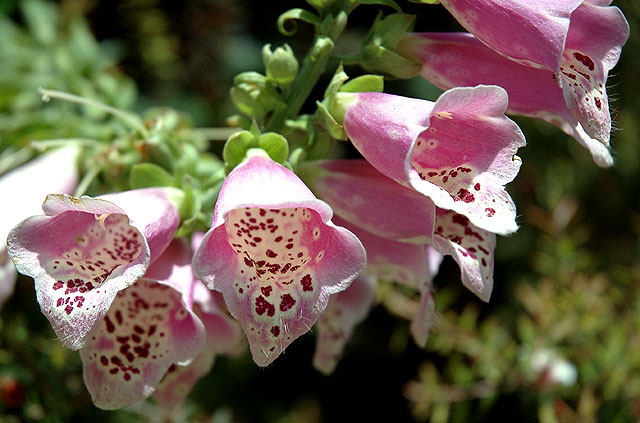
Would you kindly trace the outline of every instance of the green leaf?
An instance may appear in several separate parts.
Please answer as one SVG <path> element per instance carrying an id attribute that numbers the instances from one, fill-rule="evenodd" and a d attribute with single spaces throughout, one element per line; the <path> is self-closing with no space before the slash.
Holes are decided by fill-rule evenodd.
<path id="1" fill-rule="evenodd" d="M 130 175 L 130 184 L 132 189 L 163 186 L 175 186 L 174 177 L 161 167 L 152 163 L 141 163 L 133 166 Z"/>

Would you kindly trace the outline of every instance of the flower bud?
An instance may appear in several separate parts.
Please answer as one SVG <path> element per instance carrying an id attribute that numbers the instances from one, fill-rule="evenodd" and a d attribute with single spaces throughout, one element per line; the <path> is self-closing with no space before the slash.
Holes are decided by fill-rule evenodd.
<path id="1" fill-rule="evenodd" d="M 230 95 L 233 102 L 237 109 L 244 114 L 256 118 L 261 118 L 274 109 L 279 100 L 278 94 L 274 86 L 268 82 L 267 77 L 256 72 L 243 72 L 235 77 L 234 84 L 230 91 Z"/>
<path id="2" fill-rule="evenodd" d="M 291 48 L 286 44 L 281 47 L 277 47 L 273 52 L 271 49 L 270 44 L 266 44 L 263 48 L 262 52 L 263 60 L 265 66 L 267 79 L 276 84 L 285 87 L 292 83 L 296 76 L 299 68 L 298 62 Z"/>

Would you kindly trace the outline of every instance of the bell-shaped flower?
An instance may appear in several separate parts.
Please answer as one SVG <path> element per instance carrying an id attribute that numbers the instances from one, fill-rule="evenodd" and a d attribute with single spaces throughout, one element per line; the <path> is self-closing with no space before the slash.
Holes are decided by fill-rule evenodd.
<path id="1" fill-rule="evenodd" d="M 382 237 L 401 241 L 421 243 L 430 243 L 433 237 L 436 208 L 431 199 L 399 184 L 393 180 L 384 176 L 365 160 L 357 159 L 344 159 L 309 162 L 303 163 L 298 169 L 298 173 L 317 196 L 330 204 L 335 214 L 350 222 L 356 222 L 359 227 Z"/>
<path id="2" fill-rule="evenodd" d="M 367 252 L 368 259 L 364 274 L 374 278 L 378 281 L 384 281 L 395 282 L 394 286 L 406 288 L 398 290 L 394 289 L 392 294 L 383 299 L 383 303 L 398 314 L 411 321 L 410 331 L 416 343 L 421 346 L 425 344 L 432 325 L 435 312 L 435 294 L 432 281 L 437 272 L 443 257 L 432 245 L 406 243 L 380 237 L 357 227 L 357 224 L 347 223 L 337 219 L 339 223 L 350 229 L 362 242 Z M 416 302 L 399 293 L 407 290 L 417 294 L 420 300 Z M 400 308 L 394 305 L 401 303 Z"/>
<path id="3" fill-rule="evenodd" d="M 386 238 L 395 241 L 411 241 L 430 245 L 440 254 L 452 256 L 459 265 L 463 284 L 483 300 L 488 302 L 493 286 L 493 256 L 496 240 L 495 234 L 477 227 L 466 217 L 451 210 L 436 208 L 430 200 L 411 188 L 400 185 L 374 169 L 364 160 L 329 160 L 309 163 L 301 169 L 301 174 L 317 195 L 333 206 L 334 202 L 339 205 L 334 208 L 336 215 L 348 222 L 346 226 L 358 236 L 364 244 L 368 257 L 367 269 L 375 268 L 378 275 L 384 267 L 374 265 L 386 255 L 376 252 L 388 250 L 387 256 L 396 256 L 388 262 L 400 264 L 391 268 L 396 272 L 390 279 L 404 281 L 409 286 L 424 293 L 420 280 L 410 275 L 433 274 L 435 269 L 426 273 L 427 267 L 412 269 L 421 261 L 414 258 L 422 252 L 410 253 L 408 244 L 400 243 L 385 245 L 382 239 L 376 240 L 374 236 Z M 432 257 L 430 263 L 440 263 Z"/>
<path id="4" fill-rule="evenodd" d="M 6 240 L 11 229 L 25 218 L 38 213 L 41 209 L 43 199 L 51 192 L 72 193 L 77 183 L 78 175 L 76 163 L 79 151 L 75 145 L 50 151 L 5 174 L 0 177 L 0 196 L 5 206 L 0 208 L 0 308 L 13 291 L 17 275 L 15 267 L 8 257 L 6 247 Z"/>
<path id="5" fill-rule="evenodd" d="M 37 298 L 42 311 L 65 346 L 75 350 L 82 347 L 92 329 L 107 313 L 118 292 L 132 285 L 145 274 L 150 263 L 160 256 L 175 234 L 179 221 L 179 214 L 170 197 L 173 191 L 157 188 L 149 188 L 104 195 L 94 198 L 86 196 L 79 198 L 58 194 L 49 194 L 42 206 L 45 214 L 29 217 L 14 228 L 8 237 L 8 253 L 20 273 L 34 278 Z"/>
<path id="6" fill-rule="evenodd" d="M 184 300 L 187 304 L 192 303 L 193 310 L 203 324 L 205 331 L 205 337 L 204 346 L 199 354 L 188 365 L 172 364 L 157 385 L 153 395 L 154 400 L 165 409 L 170 409 L 174 407 L 188 395 L 199 380 L 211 371 L 215 361 L 216 356 L 223 354 L 237 354 L 240 350 L 241 330 L 236 321 L 230 317 L 223 308 L 224 304 L 221 293 L 209 289 L 193 275 L 191 264 L 192 254 L 190 248 L 184 248 L 184 241 L 174 247 L 170 246 L 163 256 L 164 258 L 169 252 L 174 254 L 174 273 L 179 272 L 190 281 L 192 288 Z M 158 266 L 152 266 L 147 275 L 162 277 L 162 273 L 157 272 Z M 203 234 L 198 233 L 194 235 L 194 243 L 199 244 Z"/>
<path id="7" fill-rule="evenodd" d="M 398 52 L 423 64 L 421 73 L 428 80 L 444 89 L 459 86 L 473 86 L 479 84 L 493 84 L 501 86 L 509 93 L 509 112 L 543 119 L 557 126 L 587 148 L 598 165 L 606 167 L 613 163 L 608 147 L 611 128 L 611 120 L 605 85 L 609 72 L 617 63 L 623 46 L 629 35 L 629 25 L 619 8 L 609 6 L 610 1 L 597 0 L 556 2 L 538 1 L 514 1 L 446 0 L 442 2 L 470 33 L 435 33 L 409 34 L 398 45 Z"/>
<path id="8" fill-rule="evenodd" d="M 265 366 L 272 362 L 292 341 L 309 330 L 325 309 L 330 295 L 345 290 L 366 264 L 366 255 L 361 243 L 351 232 L 331 223 L 332 210 L 326 203 L 318 199 L 293 172 L 271 160 L 262 150 L 249 150 L 249 157 L 228 175 L 221 189 L 214 212 L 212 224 L 195 255 L 193 265 L 195 274 L 210 288 L 221 292 L 230 312 L 240 323 L 248 340 L 254 360 L 258 365 Z"/>
<path id="9" fill-rule="evenodd" d="M 333 373 L 338 362 L 342 356 L 347 342 L 350 338 L 355 327 L 366 318 L 373 304 L 375 283 L 373 279 L 364 275 L 359 275 L 347 289 L 334 295 L 330 299 L 326 309 L 316 324 L 315 329 L 317 333 L 315 350 L 313 358 L 313 365 L 315 369 L 326 375 Z"/>
<path id="10" fill-rule="evenodd" d="M 503 234 L 514 232 L 517 228 L 514 202 L 503 187 L 518 174 L 521 162 L 515 154 L 518 148 L 525 145 L 525 139 L 519 127 L 504 115 L 507 104 L 507 93 L 498 86 L 480 86 L 472 88 L 455 88 L 443 93 L 436 102 L 372 92 L 339 94 L 338 102 L 344 109 L 344 129 L 351 141 L 369 163 L 384 175 L 429 197 L 437 207 L 452 210 L 469 218 L 473 224 L 488 231 Z"/>
<path id="11" fill-rule="evenodd" d="M 189 365 L 203 350 L 206 335 L 204 325 L 193 310 L 193 301 L 196 282 L 190 269 L 191 249 L 186 240 L 178 239 L 173 242 L 149 270 L 145 276 L 134 284 L 118 292 L 107 313 L 90 334 L 86 343 L 80 350 L 85 383 L 90 392 L 95 405 L 104 409 L 118 409 L 142 400 L 154 393 L 156 387 L 173 367 Z"/>

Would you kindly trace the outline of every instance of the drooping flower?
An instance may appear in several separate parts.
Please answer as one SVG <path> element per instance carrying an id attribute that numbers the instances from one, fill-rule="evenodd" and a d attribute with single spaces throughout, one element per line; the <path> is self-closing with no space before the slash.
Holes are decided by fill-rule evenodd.
<path id="1" fill-rule="evenodd" d="M 91 330 L 107 313 L 118 292 L 133 284 L 145 274 L 150 263 L 160 256 L 175 234 L 179 221 L 178 211 L 169 198 L 170 191 L 158 188 L 149 188 L 105 195 L 95 198 L 84 196 L 79 198 L 58 194 L 48 195 L 42 207 L 45 214 L 29 217 L 14 228 L 8 237 L 8 254 L 20 273 L 34 278 L 38 303 L 60 340 L 70 349 L 79 349 L 84 345 Z"/>
<path id="2" fill-rule="evenodd" d="M 211 288 L 222 293 L 229 311 L 240 323 L 247 337 L 254 360 L 258 365 L 267 366 L 295 339 L 308 331 L 324 311 L 330 295 L 344 290 L 365 266 L 366 258 L 362 244 L 352 233 L 331 223 L 332 209 L 325 203 L 317 199 L 294 173 L 265 156 L 260 150 L 251 150 L 248 158 L 227 175 L 215 207 L 212 224 L 194 258 L 193 265 L 195 274 Z"/>
<path id="3" fill-rule="evenodd" d="M 301 173 L 317 195 L 333 206 L 337 216 L 347 221 L 347 227 L 360 237 L 368 253 L 367 269 L 373 268 L 379 257 L 385 257 L 384 250 L 388 250 L 387 256 L 398 256 L 388 261 L 401 265 L 395 271 L 408 270 L 405 275 L 394 275 L 395 280 L 414 281 L 407 284 L 421 292 L 425 292 L 421 287 L 421 282 L 409 275 L 427 273 L 421 269 L 410 270 L 420 261 L 413 252 L 399 250 L 411 248 L 400 243 L 385 245 L 383 240 L 375 240 L 374 236 L 396 241 L 408 241 L 430 245 L 440 254 L 452 256 L 459 265 L 463 284 L 483 300 L 488 302 L 493 286 L 493 253 L 496 241 L 496 234 L 477 227 L 465 216 L 454 211 L 435 207 L 430 200 L 411 188 L 400 185 L 376 170 L 364 160 L 329 160 L 308 163 L 301 169 Z M 357 228 L 370 232 L 368 236 Z M 434 258 L 429 262 L 438 262 Z"/>
<path id="4" fill-rule="evenodd" d="M 433 238 L 436 207 L 431 199 L 413 190 L 409 189 L 386 177 L 364 160 L 358 159 L 342 159 L 307 162 L 298 169 L 298 173 L 319 197 L 330 204 L 335 214 L 365 230 L 383 237 L 406 242 L 429 243 Z"/>
<path id="5" fill-rule="evenodd" d="M 345 346 L 351 336 L 354 329 L 368 314 L 373 303 L 375 282 L 372 278 L 362 275 L 355 279 L 347 289 L 334 295 L 330 299 L 326 309 L 316 324 L 317 337 L 313 360 L 313 365 L 315 369 L 326 375 L 333 373 L 338 362 L 342 356 Z"/>
<path id="6" fill-rule="evenodd" d="M 504 87 L 509 95 L 509 112 L 543 119 L 557 126 L 587 148 L 598 165 L 605 167 L 613 163 L 608 147 L 611 128 L 611 120 L 605 85 L 609 72 L 617 63 L 623 46 L 629 35 L 629 26 L 622 12 L 617 7 L 609 7 L 610 1 L 597 0 L 556 2 L 540 1 L 515 1 L 447 0 L 442 2 L 458 21 L 473 34 L 459 33 L 437 33 L 409 34 L 398 45 L 398 52 L 423 64 L 421 73 L 425 78 L 444 89 L 481 84 L 494 84 Z"/>
<path id="7" fill-rule="evenodd" d="M 85 383 L 90 392 L 95 405 L 104 409 L 118 409 L 145 399 L 155 392 L 156 387 L 173 367 L 189 365 L 202 351 L 205 344 L 205 329 L 202 322 L 193 310 L 193 300 L 196 283 L 190 270 L 191 248 L 183 238 L 174 241 L 154 264 L 146 275 L 134 284 L 118 292 L 107 313 L 90 334 L 86 343 L 80 350 Z"/>
<path id="8" fill-rule="evenodd" d="M 48 152 L 5 174 L 0 177 L 0 196 L 4 205 L 0 210 L 0 308 L 13 292 L 15 282 L 17 275 L 15 267 L 8 258 L 6 247 L 6 240 L 11 229 L 22 220 L 41 211 L 42 202 L 46 195 L 52 192 L 71 193 L 76 186 L 78 177 L 76 162 L 79 150 L 76 146 L 70 146 Z"/>
<path id="9" fill-rule="evenodd" d="M 183 300 L 187 304 L 192 304 L 193 310 L 203 324 L 205 331 L 205 337 L 204 346 L 198 355 L 187 365 L 174 364 L 170 367 L 157 385 L 153 395 L 158 404 L 167 409 L 173 408 L 189 394 L 199 379 L 210 372 L 214 364 L 216 356 L 223 354 L 235 354 L 240 351 L 239 344 L 241 333 L 240 328 L 235 320 L 231 318 L 223 308 L 224 300 L 219 292 L 209 290 L 203 283 L 194 277 L 191 265 L 192 253 L 191 248 L 185 248 L 183 241 L 179 244 L 175 241 L 162 256 L 166 257 L 168 253 L 174 253 L 172 274 L 181 274 L 187 281 L 191 281 L 191 288 L 187 295 L 183 294 Z M 147 276 L 163 277 L 167 272 L 158 272 L 159 266 L 151 266 Z M 193 237 L 192 245 L 199 245 L 203 234 L 197 232 Z"/>
<path id="10" fill-rule="evenodd" d="M 435 102 L 373 92 L 357 93 L 340 93 L 339 101 L 344 107 L 344 129 L 351 141 L 369 163 L 384 175 L 429 197 L 438 207 L 452 210 L 467 217 L 475 225 L 485 230 L 500 234 L 511 233 L 517 229 L 514 202 L 503 187 L 517 175 L 521 162 L 515 154 L 518 148 L 525 145 L 524 137 L 518 126 L 504 115 L 507 104 L 507 94 L 502 88 L 494 86 L 480 86 L 472 88 L 455 88 L 446 92 Z"/>

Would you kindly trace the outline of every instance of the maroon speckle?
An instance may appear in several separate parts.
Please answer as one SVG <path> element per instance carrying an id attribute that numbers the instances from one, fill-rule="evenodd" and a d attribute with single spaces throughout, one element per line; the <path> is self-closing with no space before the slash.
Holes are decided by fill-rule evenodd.
<path id="1" fill-rule="evenodd" d="M 267 257 L 272 258 L 278 257 L 277 256 L 278 254 L 273 251 L 274 250 L 268 249 L 266 252 Z"/>
<path id="2" fill-rule="evenodd" d="M 275 307 L 270 303 L 262 296 L 258 296 L 256 299 L 255 304 L 256 307 L 255 310 L 258 315 L 262 315 L 266 312 L 268 316 L 272 317 L 275 313 Z"/>
<path id="3" fill-rule="evenodd" d="M 481 187 L 480 183 L 476 183 L 474 186 L 474 188 L 477 192 L 478 191 L 482 188 Z"/>
<path id="4" fill-rule="evenodd" d="M 467 190 L 463 188 L 460 188 L 457 194 L 457 199 L 462 201 L 466 203 L 470 203 L 475 201 L 475 198 L 473 194 Z"/>
<path id="5" fill-rule="evenodd" d="M 55 290 L 63 288 L 64 284 L 64 282 L 60 281 L 58 281 L 54 283 L 53 288 Z"/>
<path id="6" fill-rule="evenodd" d="M 491 208 L 485 208 L 485 211 L 487 215 L 487 217 L 492 217 L 494 216 L 496 212 L 495 209 Z"/>
<path id="7" fill-rule="evenodd" d="M 260 288 L 262 293 L 265 297 L 268 297 L 272 291 L 272 286 L 264 286 Z"/>
<path id="8" fill-rule="evenodd" d="M 112 333 L 115 331 L 115 327 L 113 323 L 110 319 L 109 316 L 105 316 L 104 319 L 106 327 L 106 329 L 108 333 Z"/>
<path id="9" fill-rule="evenodd" d="M 313 291 L 312 280 L 310 274 L 306 274 L 300 281 L 303 288 L 303 291 L 307 292 L 308 291 Z"/>
<path id="10" fill-rule="evenodd" d="M 281 301 L 279 307 L 282 312 L 286 311 L 290 309 L 296 304 L 296 300 L 289 294 L 283 294 L 281 297 Z"/>
<path id="11" fill-rule="evenodd" d="M 103 355 L 100 357 L 100 361 L 103 366 L 107 366 L 109 365 L 109 361 L 107 357 Z"/>
<path id="12" fill-rule="evenodd" d="M 459 214 L 454 214 L 451 218 L 453 223 L 455 223 L 465 227 L 467 226 L 469 222 L 468 218 L 463 215 Z"/>
<path id="13" fill-rule="evenodd" d="M 272 326 L 270 330 L 274 337 L 278 337 L 280 333 L 280 327 L 278 326 Z"/>
<path id="14" fill-rule="evenodd" d="M 597 108 L 600 109 L 602 108 L 602 104 L 600 99 L 596 97 L 594 97 L 594 100 Z"/>
<path id="15" fill-rule="evenodd" d="M 595 67 L 595 64 L 593 60 L 588 56 L 584 55 L 579 52 L 574 52 L 574 57 L 584 65 L 593 71 Z"/>

